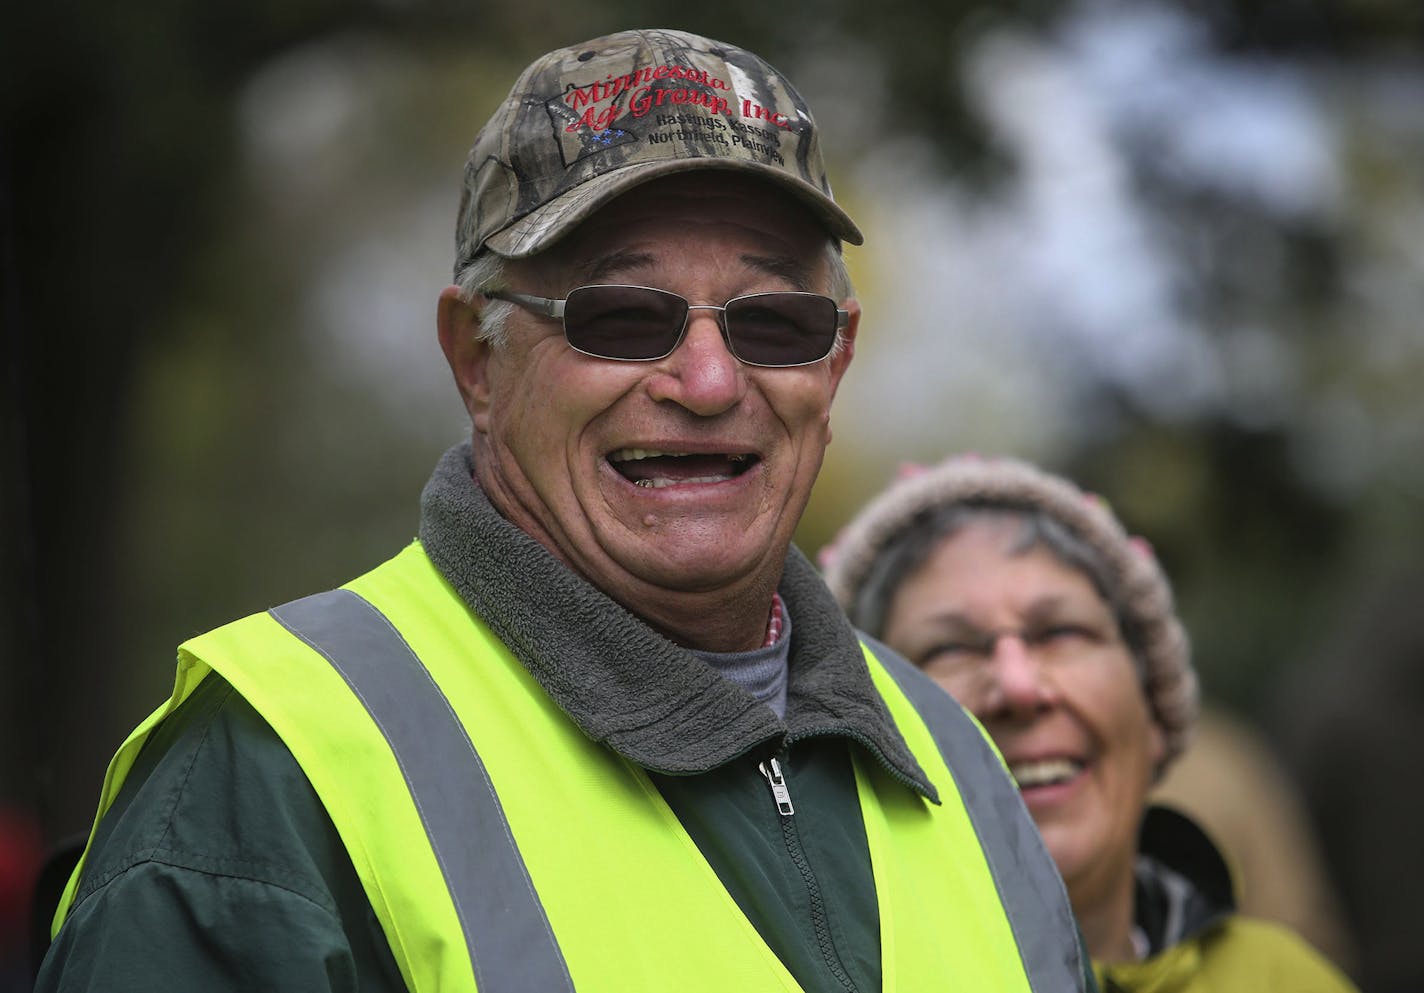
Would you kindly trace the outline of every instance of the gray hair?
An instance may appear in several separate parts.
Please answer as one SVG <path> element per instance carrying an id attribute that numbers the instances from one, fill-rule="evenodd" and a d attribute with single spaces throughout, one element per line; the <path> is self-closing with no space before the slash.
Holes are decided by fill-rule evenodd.
<path id="1" fill-rule="evenodd" d="M 489 250 L 482 250 L 456 275 L 456 284 L 467 303 L 477 296 L 485 295 L 508 288 L 507 260 Z M 501 347 L 507 339 L 507 321 L 517 305 L 507 301 L 490 299 L 481 312 L 478 337 L 489 342 L 494 347 Z"/>
<path id="2" fill-rule="evenodd" d="M 465 301 L 508 288 L 508 260 L 486 249 L 481 251 L 457 273 L 456 282 Z M 506 301 L 490 299 L 481 312 L 479 337 L 495 347 L 503 346 L 508 336 L 508 319 L 518 305 Z M 854 288 L 839 243 L 833 240 L 827 242 L 827 294 L 838 302 L 842 302 L 854 295 Z M 844 348 L 845 340 L 842 333 L 838 332 L 831 354 L 835 355 Z"/>
<path id="3" fill-rule="evenodd" d="M 882 638 L 890 608 L 903 583 L 922 568 L 937 548 L 952 536 L 973 524 L 1002 521 L 1019 527 L 1007 551 L 1013 556 L 1041 548 L 1067 567 L 1085 576 L 1110 610 L 1140 673 L 1145 672 L 1147 647 L 1145 632 L 1117 596 L 1110 566 L 1101 554 L 1053 517 L 1039 509 L 983 503 L 952 503 L 934 506 L 917 515 L 883 546 L 846 611 L 853 624 L 876 638 Z"/>

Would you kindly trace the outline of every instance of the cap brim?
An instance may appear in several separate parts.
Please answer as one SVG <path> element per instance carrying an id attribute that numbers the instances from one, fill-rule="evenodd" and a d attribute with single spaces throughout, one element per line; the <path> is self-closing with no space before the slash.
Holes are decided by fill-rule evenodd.
<path id="1" fill-rule="evenodd" d="M 486 239 L 484 245 L 505 258 L 525 258 L 545 250 L 615 198 L 653 179 L 672 174 L 695 171 L 729 171 L 755 175 L 794 195 L 827 227 L 829 233 L 841 241 L 856 245 L 863 245 L 863 236 L 849 215 L 819 189 L 775 166 L 750 161 L 697 157 L 633 165 L 591 179 L 542 205 Z"/>

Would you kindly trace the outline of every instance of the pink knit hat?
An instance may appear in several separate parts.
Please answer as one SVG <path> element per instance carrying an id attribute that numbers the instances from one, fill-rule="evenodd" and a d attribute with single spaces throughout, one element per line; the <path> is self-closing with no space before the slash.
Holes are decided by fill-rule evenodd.
<path id="1" fill-rule="evenodd" d="M 1096 552 L 1105 565 L 1110 597 L 1142 636 L 1139 671 L 1151 713 L 1164 733 L 1166 752 L 1159 774 L 1186 748 L 1198 713 L 1198 684 L 1191 662 L 1187 635 L 1176 615 L 1170 585 L 1146 540 L 1128 535 L 1104 499 L 1080 489 L 1067 480 L 1015 459 L 956 455 L 934 467 L 904 466 L 893 484 L 870 501 L 819 555 L 828 586 L 843 606 L 851 609 L 874 564 L 890 542 L 922 514 L 954 504 L 1043 512 Z"/>

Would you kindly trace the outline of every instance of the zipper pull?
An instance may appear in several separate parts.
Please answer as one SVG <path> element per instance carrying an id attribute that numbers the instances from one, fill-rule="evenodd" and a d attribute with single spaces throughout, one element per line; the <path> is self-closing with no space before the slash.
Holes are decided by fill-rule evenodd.
<path id="1" fill-rule="evenodd" d="M 785 782 L 779 762 L 774 757 L 758 764 L 758 769 L 767 780 L 770 785 L 779 813 L 783 816 L 790 816 L 795 813 L 791 800 L 789 790 Z"/>

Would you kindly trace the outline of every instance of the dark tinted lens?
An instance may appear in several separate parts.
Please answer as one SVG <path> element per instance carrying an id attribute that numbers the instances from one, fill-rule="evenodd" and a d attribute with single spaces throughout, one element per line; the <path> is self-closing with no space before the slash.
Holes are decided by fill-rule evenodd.
<path id="1" fill-rule="evenodd" d="M 824 358 L 833 346 L 837 328 L 837 306 L 831 299 L 817 294 L 794 292 L 773 292 L 736 298 L 726 305 L 726 323 L 733 351 L 743 362 L 769 366 L 786 366 L 810 363 Z"/>
<path id="2" fill-rule="evenodd" d="M 576 288 L 566 298 L 564 320 L 567 339 L 574 348 L 589 354 L 613 359 L 642 360 L 659 358 L 671 352 L 679 340 L 687 313 L 686 301 L 674 294 L 646 287 L 609 285 L 596 285 Z"/>

